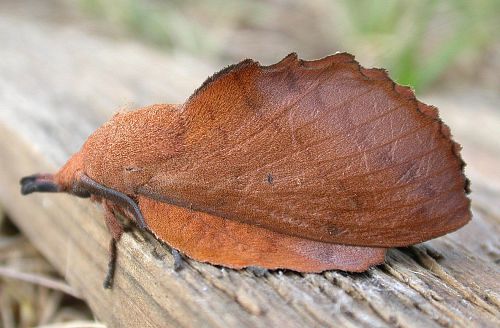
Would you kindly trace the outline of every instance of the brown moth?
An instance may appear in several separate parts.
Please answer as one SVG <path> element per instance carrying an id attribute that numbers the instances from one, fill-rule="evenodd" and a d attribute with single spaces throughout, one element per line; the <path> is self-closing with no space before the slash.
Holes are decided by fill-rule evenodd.
<path id="1" fill-rule="evenodd" d="M 183 105 L 155 105 L 116 115 L 91 135 L 80 150 L 55 175 L 39 174 L 21 179 L 23 194 L 39 191 L 68 193 L 82 197 L 90 196 L 104 205 L 106 222 L 113 236 L 111 247 L 114 262 L 115 244 L 124 230 L 114 215 L 121 214 L 135 220 L 140 228 L 149 230 L 158 238 L 196 260 L 233 268 L 256 267 L 313 272 L 335 269 L 361 271 L 383 262 L 387 248 L 411 245 L 446 234 L 465 225 L 471 218 L 468 183 L 463 171 L 464 163 L 459 154 L 460 146 L 452 140 L 448 128 L 439 118 L 437 109 L 419 102 L 410 88 L 396 85 L 382 69 L 363 69 L 349 53 L 340 53 L 313 61 L 304 61 L 291 54 L 276 64 L 266 67 L 248 58 L 211 76 Z M 111 264 L 105 286 L 111 285 L 113 270 Z"/>

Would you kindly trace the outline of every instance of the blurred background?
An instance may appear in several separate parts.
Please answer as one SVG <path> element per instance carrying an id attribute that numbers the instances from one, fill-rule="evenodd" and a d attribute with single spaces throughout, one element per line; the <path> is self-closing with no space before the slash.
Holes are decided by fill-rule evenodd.
<path id="1" fill-rule="evenodd" d="M 457 101 L 470 105 L 467 110 L 457 109 L 460 114 L 450 118 L 458 130 L 467 123 L 466 117 L 474 117 L 470 111 L 483 106 L 498 111 L 498 97 L 500 90 L 500 0 L 389 0 L 381 1 L 359 0 L 321 0 L 309 1 L 287 0 L 228 1 L 154 0 L 0 0 L 0 19 L 10 19 L 4 26 L 15 27 L 17 21 L 27 21 L 35 25 L 77 30 L 110 43 L 130 42 L 148 48 L 166 58 L 182 58 L 179 62 L 187 68 L 196 81 L 188 85 L 199 85 L 207 75 L 218 69 L 246 58 L 252 58 L 264 64 L 273 64 L 291 52 L 297 52 L 302 59 L 314 59 L 339 51 L 354 53 L 364 67 L 387 67 L 392 78 L 401 84 L 412 86 L 418 95 L 428 99 L 444 94 L 437 102 L 456 105 Z M 12 225 L 0 208 L 1 227 L 0 244 L 0 310 L 2 327 L 30 327 L 69 322 L 76 326 L 103 326 L 93 320 L 91 313 L 51 267 L 20 232 Z M 488 119 L 483 122 L 485 129 L 476 133 L 498 151 L 498 139 L 487 134 L 499 127 L 498 121 Z M 124 102 L 148 103 L 148 98 L 137 100 L 130 96 L 121 96 Z M 486 170 L 495 170 L 493 162 L 485 161 Z M 6 37 L 7 31 L 0 28 L 0 37 Z M 174 94 L 169 99 L 173 102 L 181 100 Z M 90 49 L 89 56 L 103 50 Z M 31 272 L 32 276 L 22 276 L 18 272 Z"/>
<path id="2" fill-rule="evenodd" d="M 361 0 L 331 0 L 297 1 L 293 0 L 249 1 L 237 0 L 233 1 L 213 0 L 206 1 L 114 0 L 78 0 L 78 7 L 83 13 L 123 36 L 127 35 L 170 52 L 186 52 L 221 65 L 226 65 L 250 57 L 267 64 L 275 62 L 290 52 L 297 52 L 302 58 L 311 59 L 323 57 L 337 51 L 352 52 L 364 66 L 381 66 L 388 69 L 395 80 L 402 84 L 410 85 L 419 92 L 450 79 L 449 73 L 453 71 L 453 80 L 474 81 L 490 88 L 499 88 L 499 62 L 500 0 L 467 1 L 463 0 L 387 0 L 383 1 Z"/>

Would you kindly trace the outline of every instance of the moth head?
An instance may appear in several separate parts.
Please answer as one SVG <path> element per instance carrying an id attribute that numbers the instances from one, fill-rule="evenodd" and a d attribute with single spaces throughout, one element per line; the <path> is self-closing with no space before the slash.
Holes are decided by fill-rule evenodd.
<path id="1" fill-rule="evenodd" d="M 36 192 L 65 192 L 76 196 L 85 198 L 90 197 L 90 193 L 80 186 L 79 179 L 83 171 L 82 156 L 80 151 L 72 156 L 60 170 L 55 174 L 39 173 L 24 177 L 20 180 L 21 188 L 21 193 L 25 195 Z"/>
<path id="2" fill-rule="evenodd" d="M 89 192 L 81 185 L 81 178 L 84 174 L 99 184 L 128 195 L 133 195 L 137 188 L 145 184 L 155 173 L 157 167 L 177 154 L 182 146 L 182 131 L 179 127 L 178 115 L 179 111 L 177 105 L 155 105 L 128 112 L 119 112 L 90 135 L 79 152 L 72 156 L 64 166 L 55 174 L 37 174 L 25 177 L 21 181 L 21 193 L 26 194 L 34 192 L 66 192 L 81 197 L 89 197 Z"/>
<path id="3" fill-rule="evenodd" d="M 149 181 L 156 172 L 157 168 L 177 153 L 180 145 L 177 121 L 178 110 L 173 105 L 154 105 L 127 112 L 118 112 L 108 121 L 91 134 L 82 148 L 83 172 L 97 182 L 105 186 L 129 195 L 134 195 L 137 188 Z"/>

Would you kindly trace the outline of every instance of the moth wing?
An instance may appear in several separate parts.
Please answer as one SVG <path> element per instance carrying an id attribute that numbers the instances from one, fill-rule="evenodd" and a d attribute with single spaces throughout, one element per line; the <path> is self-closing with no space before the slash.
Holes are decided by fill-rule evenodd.
<path id="1" fill-rule="evenodd" d="M 463 226 L 470 218 L 469 201 L 466 196 L 467 182 L 462 170 L 464 164 L 459 155 L 459 146 L 451 140 L 448 128 L 440 121 L 436 109 L 417 101 L 411 89 L 394 84 L 382 69 L 363 69 L 350 54 L 337 54 L 314 61 L 302 61 L 293 53 L 276 64 L 264 67 L 249 59 L 223 70 L 207 80 L 185 103 L 181 114 L 186 130 L 183 154 L 162 164 L 162 169 L 148 184 L 141 187 L 139 192 L 153 198 L 291 235 L 332 243 L 384 247 L 408 245 L 442 235 Z"/>

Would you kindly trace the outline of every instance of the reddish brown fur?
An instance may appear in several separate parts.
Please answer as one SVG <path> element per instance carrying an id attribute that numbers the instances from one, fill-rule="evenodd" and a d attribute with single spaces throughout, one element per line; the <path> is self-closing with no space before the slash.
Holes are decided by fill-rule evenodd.
<path id="1" fill-rule="evenodd" d="M 299 60 L 293 53 L 275 65 L 264 67 L 253 61 L 246 60 L 219 73 L 202 85 L 184 105 L 157 105 L 126 113 L 119 113 L 90 136 L 80 152 L 74 156 L 56 176 L 56 181 L 68 192 L 83 173 L 102 185 L 119 191 L 138 201 L 151 230 L 160 238 L 199 260 L 239 268 L 250 263 L 270 268 L 287 267 L 302 271 L 318 271 L 329 268 L 360 270 L 380 261 L 382 250 L 372 253 L 339 244 L 385 248 L 413 244 L 445 234 L 462 226 L 470 220 L 470 204 L 465 192 L 468 188 L 458 145 L 451 140 L 449 129 L 439 119 L 437 110 L 416 100 L 411 89 L 394 84 L 383 70 L 362 68 L 349 54 L 338 54 L 310 62 Z M 171 234 L 185 221 L 187 237 Z M 360 257 L 356 262 L 346 261 L 346 254 Z M 283 247 L 275 248 L 277 239 Z M 367 253 L 373 255 L 372 260 L 366 258 Z"/>

